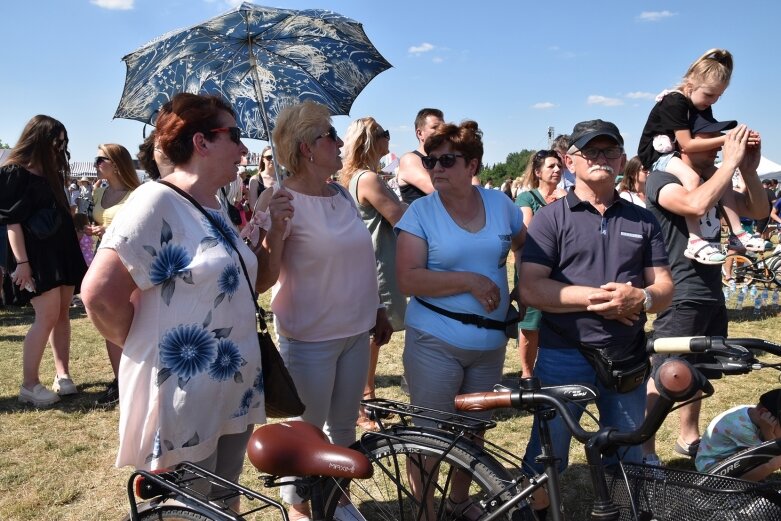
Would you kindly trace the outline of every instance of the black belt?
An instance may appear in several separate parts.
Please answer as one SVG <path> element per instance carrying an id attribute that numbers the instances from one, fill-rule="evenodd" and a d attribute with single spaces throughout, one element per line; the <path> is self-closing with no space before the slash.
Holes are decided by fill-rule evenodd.
<path id="1" fill-rule="evenodd" d="M 508 322 L 495 320 L 479 315 L 473 314 L 452 312 L 439 307 L 425 301 L 417 297 L 414 298 L 425 307 L 437 313 L 465 324 L 474 325 L 480 328 L 505 331 L 507 325 L 519 322 L 519 320 L 512 320 Z"/>

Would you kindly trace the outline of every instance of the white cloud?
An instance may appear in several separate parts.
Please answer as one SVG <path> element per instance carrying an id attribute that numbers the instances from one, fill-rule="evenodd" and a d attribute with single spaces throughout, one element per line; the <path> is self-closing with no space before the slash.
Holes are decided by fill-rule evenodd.
<path id="1" fill-rule="evenodd" d="M 432 57 L 432 62 L 435 63 L 440 63 L 444 62 L 444 58 L 438 56 L 433 58 Z"/>
<path id="2" fill-rule="evenodd" d="M 531 108 L 536 109 L 542 110 L 554 108 L 555 104 L 551 102 L 539 102 L 532 105 Z"/>
<path id="3" fill-rule="evenodd" d="M 426 42 L 422 42 L 419 46 L 415 46 L 409 47 L 408 52 L 412 54 L 420 54 L 434 50 L 435 47 L 431 44 Z"/>
<path id="4" fill-rule="evenodd" d="M 677 14 L 669 11 L 665 10 L 663 11 L 644 11 L 639 15 L 638 19 L 643 22 L 658 22 L 666 18 L 677 16 Z"/>
<path id="5" fill-rule="evenodd" d="M 654 100 L 656 95 L 648 92 L 637 91 L 635 92 L 628 92 L 625 96 L 630 99 L 639 99 Z"/>
<path id="6" fill-rule="evenodd" d="M 615 98 L 609 98 L 604 96 L 596 95 L 590 95 L 587 99 L 587 104 L 591 105 L 612 106 L 619 106 L 625 104 L 622 100 Z"/>
<path id="7" fill-rule="evenodd" d="M 92 4 L 105 9 L 116 10 L 129 10 L 133 9 L 135 0 L 90 0 Z"/>

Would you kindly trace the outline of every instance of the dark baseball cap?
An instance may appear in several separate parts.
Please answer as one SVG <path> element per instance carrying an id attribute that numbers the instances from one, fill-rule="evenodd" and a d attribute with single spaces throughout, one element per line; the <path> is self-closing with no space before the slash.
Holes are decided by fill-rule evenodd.
<path id="1" fill-rule="evenodd" d="M 759 403 L 761 405 L 777 418 L 781 418 L 781 389 L 776 389 L 769 391 L 760 396 Z"/>
<path id="2" fill-rule="evenodd" d="M 733 120 L 727 121 L 717 121 L 712 117 L 708 117 L 700 113 L 696 113 L 690 120 L 689 125 L 690 130 L 693 135 L 700 133 L 711 133 L 722 132 L 726 130 L 732 129 L 737 126 L 737 121 Z"/>
<path id="3" fill-rule="evenodd" d="M 574 126 L 573 131 L 570 136 L 569 145 L 570 148 L 574 147 L 580 149 L 593 139 L 600 136 L 608 136 L 622 146 L 625 144 L 618 129 L 615 124 L 599 119 L 579 122 Z"/>

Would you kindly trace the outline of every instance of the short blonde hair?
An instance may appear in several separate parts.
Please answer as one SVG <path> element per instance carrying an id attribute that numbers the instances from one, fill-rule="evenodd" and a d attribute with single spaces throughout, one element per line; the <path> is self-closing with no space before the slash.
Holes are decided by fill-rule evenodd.
<path id="1" fill-rule="evenodd" d="M 273 142 L 278 164 L 284 166 L 290 175 L 294 175 L 299 169 L 302 158 L 299 148 L 300 143 L 314 143 L 323 124 L 330 124 L 330 112 L 326 106 L 308 100 L 301 103 L 284 108 L 279 114 L 272 135 Z"/>

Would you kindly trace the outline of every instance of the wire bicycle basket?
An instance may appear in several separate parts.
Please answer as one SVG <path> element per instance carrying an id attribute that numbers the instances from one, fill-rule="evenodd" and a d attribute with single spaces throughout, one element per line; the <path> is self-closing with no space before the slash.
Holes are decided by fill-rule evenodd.
<path id="1" fill-rule="evenodd" d="M 615 468 L 608 475 L 608 486 L 614 503 L 620 510 L 622 521 L 644 520 L 667 521 L 742 521 L 747 519 L 769 521 L 781 520 L 781 482 L 760 483 L 684 470 L 637 464 L 624 464 Z"/>

